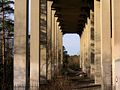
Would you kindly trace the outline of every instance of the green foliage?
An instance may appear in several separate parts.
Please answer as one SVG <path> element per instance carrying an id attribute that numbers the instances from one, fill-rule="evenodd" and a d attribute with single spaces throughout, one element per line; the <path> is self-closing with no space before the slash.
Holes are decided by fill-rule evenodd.
<path id="1" fill-rule="evenodd" d="M 9 31 L 13 32 L 14 22 L 12 18 L 9 16 L 14 14 L 14 10 L 12 6 L 13 4 L 14 6 L 14 2 L 9 0 L 4 0 L 3 4 L 2 2 L 2 0 L 0 0 L 0 32 L 2 29 L 3 24 L 2 26 L 2 24 L 3 20 L 2 22 L 3 11 L 4 10 L 4 20 L 5 26 L 4 24 L 5 30 L 9 30 Z M 3 9 L 2 8 L 2 4 L 4 7 L 4 9 Z"/>

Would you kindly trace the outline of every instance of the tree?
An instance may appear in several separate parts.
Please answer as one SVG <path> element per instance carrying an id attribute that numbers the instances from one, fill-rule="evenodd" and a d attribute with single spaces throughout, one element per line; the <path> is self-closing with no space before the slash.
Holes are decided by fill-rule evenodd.
<path id="1" fill-rule="evenodd" d="M 12 17 L 12 16 L 14 13 L 14 8 L 11 6 L 14 5 L 14 2 L 10 0 L 3 0 L 3 3 L 2 0 L 0 0 L 0 23 L 1 21 L 0 26 L 0 32 L 2 29 L 2 24 L 3 16 L 2 18 L 3 14 L 3 10 L 4 10 L 4 17 L 5 27 L 4 25 L 5 29 L 6 30 L 14 32 L 13 31 L 14 21 Z M 2 4 L 4 7 L 2 10 Z"/>
<path id="2" fill-rule="evenodd" d="M 69 55 L 64 46 L 63 47 L 63 66 L 62 73 L 65 74 L 67 70 L 68 66 L 68 62 L 69 64 L 68 59 Z"/>
<path id="3" fill-rule="evenodd" d="M 3 76 L 3 72 L 4 70 L 7 74 L 6 75 L 8 76 L 5 76 L 7 85 L 12 86 L 13 82 L 13 77 L 12 79 L 13 75 L 13 60 L 12 51 L 9 45 L 10 44 L 9 42 L 12 37 L 13 39 L 14 31 L 14 21 L 12 17 L 14 13 L 14 8 L 12 7 L 14 4 L 14 2 L 10 0 L 0 0 L 0 34 L 2 34 L 2 35 L 0 35 L 1 36 L 3 35 L 4 36 L 4 38 L 3 40 L 0 36 L 0 45 L 1 46 L 2 46 L 1 44 L 4 39 L 4 42 L 5 43 L 4 46 L 5 49 L 4 50 L 5 54 L 4 52 L 5 62 L 5 66 L 3 66 L 2 61 L 1 62 L 0 60 L 0 76 Z M 3 77 L 0 77 L 0 90 L 2 89 L 2 86 L 3 82 L 2 84 L 3 80 Z M 3 47 L 0 47 L 0 51 L 0 55 L 1 57 L 2 55 L 2 49 Z M 12 88 L 8 87 L 5 88 L 11 90 L 12 90 Z M 2 58 L 0 57 L 0 58 L 1 61 L 2 60 Z M 2 32 L 3 30 L 4 34 Z M 4 16 L 4 20 L 3 18 Z M 3 28 L 4 25 L 4 29 Z M 4 24 L 3 23 L 4 21 Z"/>

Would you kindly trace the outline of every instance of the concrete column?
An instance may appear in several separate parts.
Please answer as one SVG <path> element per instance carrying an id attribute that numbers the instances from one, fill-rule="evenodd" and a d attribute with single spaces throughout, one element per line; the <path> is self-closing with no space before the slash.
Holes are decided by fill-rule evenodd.
<path id="1" fill-rule="evenodd" d="M 52 13 L 51 12 L 51 8 L 52 2 L 51 1 L 47 1 L 47 53 L 46 51 L 47 55 L 47 59 L 46 57 L 48 66 L 47 69 L 47 79 L 50 80 L 51 80 L 51 70 L 52 72 L 51 67 L 51 58 L 52 60 L 51 56 L 52 58 L 51 53 L 52 53 L 51 51 L 51 47 L 52 41 L 51 40 L 52 26 L 52 22 L 51 24 L 52 20 L 51 16 L 52 17 L 51 15 Z"/>
<path id="2" fill-rule="evenodd" d="M 41 13 L 40 17 L 41 21 L 40 28 L 41 28 L 40 33 L 41 33 L 40 36 L 41 40 L 40 41 L 40 45 L 41 49 L 40 47 L 41 51 L 41 53 L 40 54 L 41 56 L 40 59 L 41 57 L 40 62 L 40 74 L 41 78 L 40 76 L 41 85 L 42 83 L 46 83 L 47 77 L 47 66 L 48 68 L 47 61 L 46 57 L 47 59 L 46 55 L 47 41 L 47 1 L 45 0 L 41 0 L 41 7 L 40 5 L 41 9 Z"/>
<path id="3" fill-rule="evenodd" d="M 57 18 L 55 16 L 55 32 L 54 30 L 55 33 L 54 34 L 55 38 L 54 36 L 55 40 L 55 48 L 54 46 L 55 50 L 54 48 L 55 52 L 55 78 L 57 75 Z"/>
<path id="4" fill-rule="evenodd" d="M 95 83 L 97 84 L 101 84 L 101 78 L 102 80 L 101 75 L 101 38 L 100 25 L 100 1 L 94 0 L 94 23 L 95 37 Z"/>
<path id="5" fill-rule="evenodd" d="M 87 32 L 88 28 L 88 23 L 86 23 L 84 34 L 85 36 L 84 43 L 85 41 L 85 50 L 84 48 L 85 52 L 84 54 L 85 56 L 84 64 L 85 66 L 85 70 L 89 77 L 89 68 L 88 55 L 88 36 Z"/>
<path id="6" fill-rule="evenodd" d="M 57 48 L 58 46 L 58 52 L 57 50 L 58 54 L 58 61 L 57 59 L 58 65 L 58 76 L 60 73 L 60 58 L 61 54 L 60 56 L 61 48 L 60 47 L 61 43 L 60 40 L 61 42 L 60 37 L 61 39 L 60 35 L 59 22 L 57 23 L 58 31 L 58 43 Z"/>
<path id="7" fill-rule="evenodd" d="M 55 76 L 56 70 L 56 21 L 54 16 L 54 32 L 53 30 L 54 34 L 54 52 L 53 50 L 54 54 L 54 79 L 56 75 Z"/>
<path id="8" fill-rule="evenodd" d="M 60 43 L 61 50 L 61 66 L 63 63 L 63 36 L 62 31 L 60 31 L 60 35 L 61 39 L 60 38 L 61 42 L 60 40 L 61 44 Z"/>
<path id="9" fill-rule="evenodd" d="M 94 14 L 92 10 L 90 10 L 90 14 L 89 25 L 89 30 L 88 31 L 89 35 L 88 33 L 89 41 L 88 39 L 89 42 L 88 47 L 89 45 L 88 51 L 88 55 L 90 66 L 90 78 L 93 80 L 95 80 L 95 60 L 94 57 L 95 53 L 94 49 L 95 51 L 94 42 L 95 44 L 94 37 L 95 37 L 94 30 Z"/>
<path id="10" fill-rule="evenodd" d="M 62 43 L 62 33 L 59 29 L 59 74 L 61 74 L 62 65 L 63 55 L 63 51 L 62 48 L 63 50 Z"/>
<path id="11" fill-rule="evenodd" d="M 83 62 L 83 35 L 82 37 L 83 33 L 82 33 L 80 41 L 80 46 L 81 58 L 81 67 L 83 70 L 83 64 L 82 66 Z"/>
<path id="12" fill-rule="evenodd" d="M 39 19 L 40 11 L 39 13 L 40 9 L 40 4 L 39 6 L 40 0 L 31 0 L 31 25 L 30 36 L 31 34 L 30 39 L 30 82 L 31 86 L 34 85 L 38 84 L 39 85 L 40 70 L 40 37 L 39 39 L 40 35 L 40 17 Z"/>
<path id="13" fill-rule="evenodd" d="M 85 67 L 84 63 L 85 57 L 85 48 L 84 35 L 84 31 L 82 37 L 83 46 L 82 44 L 83 48 L 82 50 L 83 52 L 83 57 L 82 64 L 83 72 L 85 72 Z"/>
<path id="14" fill-rule="evenodd" d="M 84 52 L 84 33 L 82 33 L 81 38 L 81 42 L 80 40 L 81 46 L 80 45 L 81 51 L 81 66 L 83 71 L 85 71 L 84 66 L 84 58 L 85 60 L 84 54 L 85 50 Z"/>
<path id="15" fill-rule="evenodd" d="M 85 47 L 86 49 L 85 43 L 86 45 L 85 41 L 86 43 L 85 32 L 86 28 L 85 27 L 83 34 L 83 48 L 84 52 L 83 53 L 83 70 L 86 74 L 86 67 L 85 63 L 86 59 L 85 52 L 86 54 L 86 50 Z"/>
<path id="16" fill-rule="evenodd" d="M 82 66 L 83 60 L 83 42 L 82 39 L 83 41 L 82 37 L 83 38 L 81 34 L 80 41 L 80 67 L 83 68 Z M 82 32 L 82 34 L 83 34 L 83 33 Z"/>
<path id="17" fill-rule="evenodd" d="M 58 55 L 59 51 L 58 53 L 59 47 L 58 48 L 59 42 L 59 35 L 58 31 L 59 33 L 59 28 L 58 27 L 59 23 L 57 21 L 57 16 L 56 19 L 56 64 L 57 72 L 56 72 L 58 76 L 59 69 L 58 68 L 58 58 L 59 60 L 58 56 L 60 55 Z"/>
<path id="18" fill-rule="evenodd" d="M 81 36 L 79 34 L 80 38 L 80 55 L 79 60 L 80 58 L 79 65 L 80 63 L 80 68 L 82 68 L 81 62 L 82 64 L 82 58 L 81 47 Z"/>
<path id="19" fill-rule="evenodd" d="M 112 66 L 112 59 L 111 55 L 112 57 L 111 48 L 111 26 L 109 25 L 111 25 L 110 21 L 111 23 L 110 18 L 110 0 L 104 0 L 100 1 L 100 17 L 101 15 L 100 21 L 101 29 L 100 27 L 101 31 L 101 57 L 102 63 L 101 61 L 102 76 L 102 90 L 110 90 L 112 89 L 111 85 L 112 86 L 111 82 L 113 81 L 111 81 L 112 75 L 111 77 L 112 73 L 111 74 Z"/>
<path id="20" fill-rule="evenodd" d="M 26 0 L 16 0 L 15 3 L 15 11 L 14 16 L 15 14 L 15 19 L 14 34 L 14 85 L 19 85 L 17 86 L 21 85 L 25 85 L 26 81 L 26 27 L 27 29 L 26 22 L 26 18 L 27 20 L 26 14 L 27 10 L 26 12 L 26 7 L 27 3 L 26 5 Z"/>
<path id="21" fill-rule="evenodd" d="M 61 66 L 62 62 L 61 64 L 62 60 L 62 54 L 61 56 L 62 52 L 62 35 L 60 30 L 58 26 L 58 75 L 60 75 Z"/>
<path id="22" fill-rule="evenodd" d="M 92 72 L 91 67 L 92 67 L 91 62 L 90 53 L 91 55 L 91 45 L 90 47 L 91 43 L 90 35 L 91 33 L 90 34 L 91 28 L 91 20 L 88 16 L 87 20 L 86 29 L 86 54 L 87 62 L 86 60 L 87 65 L 87 67 L 86 65 L 88 77 L 92 76 L 91 75 L 91 70 Z M 90 15 L 91 17 L 91 12 Z"/>
<path id="23" fill-rule="evenodd" d="M 60 56 L 60 34 L 59 25 L 58 27 L 58 74 L 59 76 L 60 69 L 59 68 Z"/>
<path id="24" fill-rule="evenodd" d="M 85 41 L 86 43 L 85 36 L 85 32 L 86 28 L 85 27 L 82 35 L 82 56 L 83 54 L 82 58 L 83 56 L 82 61 L 82 68 L 83 72 L 86 72 L 86 68 L 85 63 L 86 57 L 85 54 L 86 53 L 85 49 L 86 51 L 85 47 L 86 49 L 85 44 L 86 44 Z"/>
<path id="25" fill-rule="evenodd" d="M 83 59 L 83 67 L 84 67 L 83 70 L 86 73 L 87 73 L 88 76 L 89 76 L 89 70 L 90 70 L 89 67 L 90 67 L 89 60 L 88 60 L 88 30 L 89 30 L 89 22 L 86 23 L 85 25 L 85 27 L 83 32 L 83 42 L 84 42 L 83 47 L 84 47 L 83 52 L 84 52 L 83 55 L 84 55 L 84 59 Z M 88 21 L 88 20 L 87 20 Z"/>
<path id="26" fill-rule="evenodd" d="M 113 61 L 112 59 L 113 63 L 112 61 L 113 70 L 112 68 L 113 72 L 112 70 L 113 80 L 113 88 L 114 86 L 113 90 L 120 90 L 120 74 L 119 70 L 120 66 L 120 34 L 119 36 L 120 32 L 120 14 L 119 10 L 120 6 L 120 0 L 112 0 L 112 7 L 111 5 L 112 9 L 112 57 Z"/>
<path id="27" fill-rule="evenodd" d="M 85 27 L 85 29 L 83 33 L 84 33 L 84 52 L 85 50 L 84 55 L 85 59 L 84 57 L 84 63 L 85 71 L 88 75 L 88 60 L 87 53 L 88 55 L 87 48 L 88 44 L 87 46 L 88 42 L 87 44 L 87 26 L 88 26 L 86 22 Z"/>
<path id="28" fill-rule="evenodd" d="M 52 13 L 52 77 L 54 80 L 55 67 L 54 69 L 55 59 L 55 16 L 54 18 L 55 11 L 53 9 L 51 13 Z"/>

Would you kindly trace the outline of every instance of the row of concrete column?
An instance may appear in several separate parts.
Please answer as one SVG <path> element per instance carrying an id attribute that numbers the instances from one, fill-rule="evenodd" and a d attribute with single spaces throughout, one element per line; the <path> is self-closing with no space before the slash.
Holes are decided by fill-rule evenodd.
<path id="1" fill-rule="evenodd" d="M 92 41 L 90 37 L 92 33 L 90 33 L 91 29 L 91 24 L 89 24 L 89 21 L 91 21 L 91 18 L 89 18 L 86 24 L 83 32 L 81 36 L 81 57 L 80 61 L 81 63 L 81 67 L 85 73 L 86 71 L 86 73 L 91 76 L 92 72 L 94 76 L 93 75 L 96 84 L 101 84 L 102 86 L 102 90 L 119 90 L 120 88 L 120 76 L 118 68 L 120 68 L 120 35 L 119 37 L 120 29 L 119 31 L 120 25 L 120 13 L 118 10 L 118 9 L 120 6 L 120 1 L 118 0 L 94 0 L 94 38 L 93 43 L 90 41 Z M 90 61 L 93 60 L 90 58 L 91 56 L 90 52 L 92 52 L 90 49 L 92 48 L 91 45 L 91 43 L 95 46 L 93 47 L 95 58 L 94 56 L 94 61 L 93 65 Z M 91 12 L 90 15 L 91 17 Z M 89 71 L 91 72 L 88 72 Z"/>
<path id="2" fill-rule="evenodd" d="M 96 72 L 95 77 L 96 83 L 102 84 L 102 90 L 111 90 L 112 88 L 112 78 L 111 80 L 112 74 L 112 59 L 111 42 L 111 15 L 110 15 L 111 10 L 110 6 L 111 8 L 110 2 L 111 4 L 110 0 L 105 0 L 99 1 L 95 0 L 94 3 L 94 9 L 95 13 L 94 11 L 95 25 L 95 44 L 96 42 L 95 47 L 96 45 L 95 50 L 96 51 L 95 55 L 96 69 L 95 67 Z"/>
<path id="3" fill-rule="evenodd" d="M 57 21 L 57 17 L 54 16 L 55 12 L 55 11 L 51 9 L 52 2 L 48 1 L 44 5 L 47 6 L 47 10 L 43 11 L 45 15 L 42 14 L 41 9 L 43 5 L 41 5 L 41 0 L 31 0 L 31 5 L 30 30 L 30 74 L 25 72 L 27 71 L 29 67 L 26 67 L 26 64 L 29 63 L 26 59 L 26 48 L 27 48 L 26 44 L 27 38 L 26 40 L 27 30 L 26 32 L 27 26 L 27 0 L 16 0 L 15 3 L 15 29 L 14 56 L 14 84 L 21 85 L 25 85 L 26 83 L 26 78 L 30 78 L 30 84 L 40 84 L 40 75 L 42 75 L 43 79 L 47 80 L 51 80 L 51 79 L 56 77 L 59 72 L 60 67 L 62 62 L 62 32 L 60 31 L 59 24 Z M 120 29 L 119 31 L 120 25 L 120 14 L 118 10 L 120 6 L 120 1 L 118 0 L 94 0 L 94 40 L 91 40 L 91 28 L 93 28 L 92 24 L 91 26 L 92 14 L 93 12 L 90 13 L 90 17 L 88 18 L 83 32 L 81 36 L 81 58 L 80 62 L 82 68 L 84 72 L 88 73 L 88 76 L 93 78 L 94 79 L 96 84 L 101 84 L 102 86 L 102 90 L 111 90 L 112 88 L 116 90 L 119 90 L 120 86 L 120 76 L 118 68 L 119 68 L 120 64 L 120 39 L 119 41 L 120 35 L 119 37 Z M 91 53 L 95 54 L 94 63 L 91 63 L 92 61 L 91 57 Z M 41 22 L 42 20 L 45 22 L 43 28 Z M 46 41 L 45 45 L 42 45 L 43 41 Z M 43 34 L 45 34 L 45 37 L 42 37 Z"/>
<path id="4" fill-rule="evenodd" d="M 89 56 L 88 48 L 89 50 L 89 39 L 90 41 L 89 34 L 89 30 L 90 32 L 89 27 L 89 18 L 88 21 L 87 19 L 88 23 L 87 22 L 84 28 L 84 31 L 81 36 L 80 42 L 81 46 L 80 44 L 81 50 L 80 48 L 81 52 L 81 64 L 83 71 L 87 73 L 88 75 L 90 71 L 90 68 L 89 63 L 90 63 L 88 59 L 89 59 L 88 55 Z"/>
<path id="5" fill-rule="evenodd" d="M 92 34 L 92 29 L 94 33 L 94 28 L 93 22 L 94 24 L 93 20 L 94 21 L 93 17 L 94 15 L 92 10 L 90 11 L 90 15 L 87 19 L 87 23 L 86 21 L 84 29 L 80 38 L 81 38 L 80 41 L 80 54 L 81 56 L 80 57 L 81 67 L 83 71 L 83 72 L 87 73 L 88 77 L 92 78 L 93 80 L 94 78 L 94 59 L 93 58 L 95 57 L 91 58 L 95 53 L 94 52 L 94 34 L 93 32 Z M 93 55 L 91 55 L 92 52 Z"/>
<path id="6" fill-rule="evenodd" d="M 30 19 L 30 31 L 29 29 L 30 36 L 29 40 L 30 48 L 30 56 L 26 56 L 26 48 L 27 48 L 26 44 L 27 22 L 27 0 L 16 0 L 15 3 L 15 24 L 14 49 L 14 85 L 19 85 L 17 86 L 26 85 L 26 77 L 29 81 L 28 83 L 32 86 L 36 85 L 40 86 L 41 83 L 46 83 L 47 80 L 51 80 L 55 78 L 60 72 L 60 70 L 62 62 L 63 55 L 62 41 L 62 33 L 60 29 L 59 24 L 57 21 L 57 17 L 55 17 L 55 12 L 51 7 L 52 3 L 51 1 L 47 1 L 47 3 L 42 3 L 42 1 L 40 0 L 31 0 Z M 26 57 L 30 57 L 30 63 L 26 58 Z M 30 76 L 29 74 L 27 77 L 26 72 L 29 72 Z M 27 68 L 26 64 L 30 64 L 29 68 L 28 66 Z M 45 7 L 47 6 L 46 10 L 42 8 L 46 8 Z"/>

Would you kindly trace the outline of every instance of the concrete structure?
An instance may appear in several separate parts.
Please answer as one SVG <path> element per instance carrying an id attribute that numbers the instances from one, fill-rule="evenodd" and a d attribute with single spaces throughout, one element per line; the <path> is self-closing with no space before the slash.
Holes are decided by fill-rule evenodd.
<path id="1" fill-rule="evenodd" d="M 118 0 L 112 0 L 111 5 L 112 3 L 111 9 L 112 7 L 112 14 L 111 12 L 112 16 L 112 68 L 113 74 L 112 72 L 113 78 L 112 76 L 113 80 L 113 88 L 114 86 L 113 90 L 119 90 L 120 88 L 120 74 L 118 70 L 118 69 L 120 66 L 119 59 L 120 61 L 120 39 L 118 38 L 120 38 L 119 34 L 120 32 L 119 27 L 120 29 L 120 12 L 117 11 L 120 6 L 120 1 Z"/>
<path id="2" fill-rule="evenodd" d="M 27 0 L 16 0 L 15 3 L 15 42 L 14 47 L 15 51 L 14 60 L 14 84 L 22 85 L 20 84 L 29 85 L 29 80 L 31 84 L 34 80 L 40 87 L 40 82 L 43 83 L 43 81 L 51 80 L 60 75 L 60 70 L 62 62 L 63 55 L 62 54 L 63 50 L 62 49 L 62 35 L 66 33 L 76 33 L 80 35 L 80 45 L 81 49 L 80 54 L 80 66 L 84 72 L 86 72 L 89 77 L 95 80 L 95 84 L 101 84 L 103 90 L 119 90 L 120 78 L 119 70 L 118 69 L 120 65 L 119 58 L 120 60 L 120 42 L 119 38 L 120 38 L 119 34 L 120 22 L 120 13 L 117 11 L 120 6 L 119 0 L 70 0 L 66 1 L 62 0 L 31 0 L 31 22 L 30 53 L 30 61 L 25 57 L 28 57 L 27 50 L 27 42 L 26 44 L 27 38 L 27 27 L 28 27 L 26 22 L 28 21 L 27 16 Z M 28 68 L 30 62 L 30 70 Z M 28 77 L 30 72 L 30 78 Z M 20 8 L 18 7 L 23 6 Z"/>
<path id="3" fill-rule="evenodd" d="M 111 74 L 112 76 L 111 68 L 112 70 L 112 59 L 111 44 L 111 25 L 110 27 L 111 23 L 110 10 L 110 0 L 109 1 L 107 0 L 103 0 L 105 1 L 101 1 L 100 4 L 100 16 L 101 14 L 100 21 L 100 25 L 101 29 L 100 27 L 101 33 L 101 61 L 102 59 L 101 64 L 102 64 L 101 68 L 102 72 L 101 71 L 102 75 L 102 85 L 103 85 L 102 89 L 107 90 L 111 90 L 112 88 L 111 84 L 112 86 L 111 76 L 112 78 Z"/>
<path id="4" fill-rule="evenodd" d="M 80 41 L 81 50 L 80 48 L 81 52 L 80 55 L 81 55 L 80 59 L 81 65 L 83 67 L 81 67 L 85 73 L 87 73 L 88 76 L 93 79 L 96 77 L 94 77 L 95 71 L 95 65 L 94 67 L 95 63 L 94 64 L 95 60 L 95 54 L 94 50 L 95 46 L 94 48 L 94 41 L 95 43 L 94 39 L 95 41 L 94 36 L 95 38 L 94 33 L 94 14 L 92 10 L 90 11 L 90 15 L 87 19 L 86 25 L 85 26 L 84 31 L 81 36 L 80 39 L 81 37 L 81 43 Z"/>
<path id="5" fill-rule="evenodd" d="M 39 20 L 40 16 L 39 18 L 40 12 L 40 4 L 39 6 L 40 0 L 36 0 L 35 2 L 35 0 L 31 0 L 31 7 L 35 7 L 33 8 L 31 8 L 31 20 L 30 27 L 31 25 L 30 36 L 30 83 L 31 85 L 38 84 L 39 86 L 39 76 L 40 78 L 39 74 L 40 68 L 39 70 L 40 62 L 40 45 L 39 47 L 40 43 L 40 37 L 39 39 L 40 35 L 40 18 Z"/>
<path id="6" fill-rule="evenodd" d="M 14 34 L 15 32 L 14 39 L 15 37 L 14 42 L 14 85 L 19 85 L 26 84 L 26 26 L 27 28 L 26 21 L 26 17 L 27 19 L 26 15 L 27 11 L 26 9 L 26 5 L 27 5 L 25 0 L 20 0 L 22 1 L 16 0 L 15 3 L 15 30 Z M 22 8 L 19 8 L 20 7 Z"/>
<path id="7" fill-rule="evenodd" d="M 95 66 L 96 64 L 95 69 L 95 83 L 97 84 L 101 84 L 101 35 L 100 31 L 101 33 L 100 28 L 100 2 L 96 0 L 94 0 L 94 23 L 95 37 Z"/>
<path id="8" fill-rule="evenodd" d="M 41 55 L 40 60 L 40 74 L 41 78 L 40 78 L 42 82 L 40 83 L 45 82 L 46 82 L 47 76 L 47 66 L 48 68 L 47 61 L 49 61 L 45 58 L 47 58 L 47 50 L 46 52 L 47 48 L 47 39 L 49 40 L 49 38 L 47 38 L 47 9 L 47 5 L 46 0 L 41 0 L 40 3 L 40 8 L 41 6 L 40 13 L 41 11 L 40 18 L 40 34 L 41 32 L 40 37 L 40 44 L 41 42 L 40 47 L 40 57 Z M 49 50 L 48 51 L 49 53 Z"/>
<path id="9" fill-rule="evenodd" d="M 51 42 L 52 38 L 52 32 L 51 34 L 52 30 L 52 22 L 51 24 L 52 20 L 51 16 L 52 18 L 52 13 L 50 12 L 52 12 L 51 8 L 52 2 L 48 1 L 47 4 L 47 39 L 48 37 L 47 42 L 47 51 L 48 49 L 47 57 L 49 57 L 45 59 L 47 59 L 48 69 L 48 73 L 47 71 L 48 76 L 47 79 L 50 80 L 51 80 L 52 76 L 51 78 L 52 70 L 51 72 L 52 66 L 52 55 L 51 57 L 52 51 L 52 40 Z"/>

